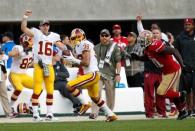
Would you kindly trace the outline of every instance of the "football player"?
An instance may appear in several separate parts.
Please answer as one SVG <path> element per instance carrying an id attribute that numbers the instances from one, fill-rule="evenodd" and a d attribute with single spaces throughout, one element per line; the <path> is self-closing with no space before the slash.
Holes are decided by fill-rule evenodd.
<path id="1" fill-rule="evenodd" d="M 25 34 L 22 34 L 20 37 L 20 45 L 15 45 L 12 50 L 8 55 L 11 57 L 13 57 L 13 61 L 11 67 L 9 76 L 9 80 L 12 85 L 14 89 L 14 91 L 11 97 L 11 103 L 12 111 L 15 112 L 14 109 L 14 105 L 19 96 L 23 89 L 25 87 L 29 89 L 33 89 L 33 78 L 30 76 L 26 74 L 28 68 L 31 64 L 33 59 L 32 49 L 33 39 Z"/>
<path id="2" fill-rule="evenodd" d="M 84 114 L 91 106 L 89 102 L 84 99 L 83 94 L 76 88 L 80 87 L 88 90 L 88 93 L 93 102 L 97 104 L 100 108 L 103 112 L 104 111 L 107 117 L 106 121 L 111 122 L 109 121 L 113 121 L 117 119 L 117 117 L 107 106 L 105 102 L 99 95 L 99 86 L 98 84 L 100 77 L 97 60 L 95 54 L 94 49 L 94 45 L 86 39 L 86 38 L 85 34 L 83 30 L 79 28 L 77 28 L 71 31 L 71 43 L 75 45 L 75 51 L 76 59 L 70 52 L 70 55 L 64 55 L 64 59 L 71 62 L 75 63 L 79 65 L 79 75 L 76 79 L 70 80 L 67 84 L 67 88 L 73 95 L 74 96 L 78 98 L 82 104 L 82 106 L 79 112 L 80 115 Z"/>
<path id="3" fill-rule="evenodd" d="M 158 67 L 162 69 L 162 80 L 160 84 L 157 89 L 157 94 L 169 98 L 173 99 L 173 101 L 179 111 L 178 120 L 181 120 L 187 117 L 188 115 L 187 111 L 185 110 L 186 100 L 186 96 L 187 92 L 184 91 L 182 92 L 177 91 L 179 83 L 181 72 L 181 67 L 184 67 L 182 59 L 178 51 L 170 46 L 166 46 L 161 40 L 155 40 L 154 37 L 153 33 L 147 30 L 141 32 L 138 38 L 138 44 L 139 42 L 143 48 L 144 46 L 144 51 L 146 56 Z M 136 51 L 131 54 L 136 54 Z"/>
<path id="4" fill-rule="evenodd" d="M 34 81 L 34 88 L 32 97 L 33 115 L 33 119 L 36 121 L 42 121 L 42 120 L 39 115 L 38 110 L 38 99 L 42 89 L 42 83 L 44 82 L 47 94 L 46 98 L 47 112 L 45 121 L 46 120 L 56 120 L 53 115 L 52 108 L 53 103 L 54 81 L 54 70 L 52 65 L 53 51 L 53 46 L 54 44 L 62 50 L 64 49 L 64 45 L 60 42 L 60 38 L 59 34 L 52 32 L 49 31 L 50 27 L 50 22 L 46 20 L 40 22 L 39 29 L 35 28 L 28 29 L 27 24 L 27 18 L 32 15 L 32 11 L 28 10 L 26 10 L 23 17 L 21 24 L 21 30 L 25 33 L 30 37 L 33 37 L 34 41 L 33 47 L 34 63 L 34 73 L 33 77 Z"/>

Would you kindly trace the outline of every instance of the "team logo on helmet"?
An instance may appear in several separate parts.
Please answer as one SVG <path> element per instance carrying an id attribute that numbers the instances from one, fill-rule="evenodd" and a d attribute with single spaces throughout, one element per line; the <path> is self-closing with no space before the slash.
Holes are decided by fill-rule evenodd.
<path id="1" fill-rule="evenodd" d="M 32 48 L 33 44 L 33 38 L 26 35 L 27 34 L 22 34 L 20 37 L 20 44 L 25 48 Z"/>
<path id="2" fill-rule="evenodd" d="M 144 31 L 140 33 L 137 39 L 137 43 L 139 43 L 142 47 L 146 47 L 150 45 L 151 43 L 152 45 L 153 37 L 153 33 L 152 32 L 148 30 L 144 30 Z"/>
<path id="3" fill-rule="evenodd" d="M 74 28 L 76 29 L 73 29 L 71 33 L 70 40 L 71 44 L 75 45 L 79 44 L 82 40 L 86 39 L 85 33 L 82 29 L 78 28 Z"/>

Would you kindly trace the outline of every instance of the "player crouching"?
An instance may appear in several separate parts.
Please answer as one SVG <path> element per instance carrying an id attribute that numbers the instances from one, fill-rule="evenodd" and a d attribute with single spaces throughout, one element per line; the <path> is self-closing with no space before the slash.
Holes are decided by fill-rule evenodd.
<path id="1" fill-rule="evenodd" d="M 74 57 L 70 51 L 70 54 L 64 51 L 64 59 L 73 63 L 75 63 L 79 65 L 79 75 L 76 79 L 70 80 L 67 84 L 67 88 L 73 95 L 74 96 L 78 98 L 82 104 L 82 106 L 79 112 L 80 115 L 84 114 L 91 106 L 88 101 L 85 100 L 83 94 L 76 88 L 80 87 L 83 89 L 87 89 L 89 95 L 93 102 L 97 104 L 100 108 L 105 113 L 107 117 L 106 121 L 108 122 L 117 120 L 118 119 L 116 115 L 109 109 L 105 102 L 99 95 L 99 87 L 98 83 L 100 79 L 100 75 L 98 67 L 98 63 L 96 57 L 95 58 L 94 46 L 92 43 L 87 40 L 84 31 L 81 29 L 77 28 L 71 31 L 71 43 L 76 46 L 75 47 L 75 55 L 77 58 Z"/>

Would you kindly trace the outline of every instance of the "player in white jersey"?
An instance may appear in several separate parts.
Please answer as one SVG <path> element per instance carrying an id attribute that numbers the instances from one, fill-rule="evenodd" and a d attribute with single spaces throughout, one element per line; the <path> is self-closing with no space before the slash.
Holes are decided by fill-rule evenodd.
<path id="1" fill-rule="evenodd" d="M 70 80 L 67 84 L 67 88 L 73 95 L 74 96 L 78 98 L 82 104 L 82 106 L 79 112 L 80 115 L 85 113 L 91 106 L 89 102 L 84 99 L 83 94 L 76 88 L 80 87 L 88 90 L 88 93 L 93 102 L 97 104 L 100 108 L 100 109 L 104 111 L 107 117 L 106 121 L 111 122 L 109 121 L 113 121 L 117 119 L 117 116 L 109 109 L 104 101 L 100 98 L 99 93 L 99 83 L 100 77 L 97 60 L 95 56 L 94 47 L 94 45 L 85 38 L 85 34 L 83 30 L 78 28 L 77 28 L 72 31 L 71 36 L 71 41 L 75 46 L 75 54 L 77 58 L 75 58 L 70 52 L 70 55 L 64 55 L 64 59 L 71 62 L 75 63 L 79 65 L 79 75 L 76 79 Z"/>
<path id="2" fill-rule="evenodd" d="M 37 121 L 42 121 L 42 120 L 39 115 L 38 110 L 38 99 L 40 94 L 42 90 L 42 83 L 44 82 L 47 94 L 46 98 L 47 112 L 46 116 L 46 120 L 54 120 L 52 109 L 53 101 L 53 96 L 54 86 L 53 88 L 54 82 L 54 70 L 52 65 L 53 51 L 53 46 L 54 44 L 62 50 L 64 49 L 63 43 L 60 42 L 60 37 L 58 34 L 49 31 L 50 25 L 49 21 L 43 20 L 45 21 L 40 22 L 39 29 L 34 28 L 30 29 L 27 26 L 27 19 L 32 13 L 32 11 L 28 10 L 26 10 L 23 17 L 21 25 L 21 30 L 28 35 L 28 36 L 33 37 L 34 41 L 33 47 L 34 59 L 34 76 L 33 74 L 34 82 L 34 89 L 32 97 L 33 115 L 34 120 Z"/>
<path id="3" fill-rule="evenodd" d="M 20 37 L 20 45 L 15 45 L 12 50 L 9 54 L 10 57 L 13 57 L 13 61 L 11 67 L 9 76 L 9 80 L 13 87 L 14 87 L 14 91 L 11 97 L 11 106 L 14 113 L 14 107 L 13 107 L 15 102 L 18 98 L 18 97 L 22 91 L 24 87 L 25 87 L 29 89 L 33 89 L 33 78 L 30 76 L 26 74 L 26 72 L 28 68 L 31 64 L 33 59 L 32 48 L 32 42 L 33 44 L 32 38 L 28 37 L 26 34 L 22 34 Z"/>

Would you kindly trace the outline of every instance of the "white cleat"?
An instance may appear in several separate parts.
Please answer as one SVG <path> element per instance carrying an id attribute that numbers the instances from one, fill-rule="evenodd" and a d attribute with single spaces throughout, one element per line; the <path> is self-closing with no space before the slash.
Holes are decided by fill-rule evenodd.
<path id="1" fill-rule="evenodd" d="M 56 118 L 52 115 L 54 114 L 49 113 L 51 114 L 47 114 L 45 120 L 46 121 L 58 121 L 58 118 Z"/>
<path id="2" fill-rule="evenodd" d="M 33 115 L 33 121 L 38 122 L 43 121 L 43 120 L 39 115 L 35 115 L 34 117 Z"/>

